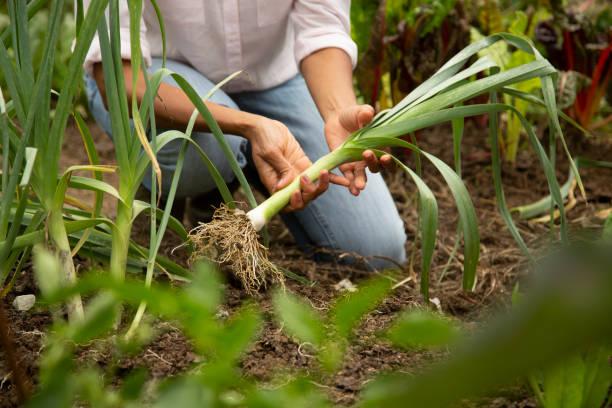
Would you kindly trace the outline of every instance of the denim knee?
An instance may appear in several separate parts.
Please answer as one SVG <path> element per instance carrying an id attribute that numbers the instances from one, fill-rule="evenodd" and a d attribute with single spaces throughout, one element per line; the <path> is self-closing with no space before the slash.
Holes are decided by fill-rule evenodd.
<path id="1" fill-rule="evenodd" d="M 347 253 L 354 253 L 358 258 L 356 259 L 350 256 L 343 258 L 343 261 L 351 263 L 358 261 L 359 257 L 363 257 L 367 264 L 370 268 L 380 270 L 400 267 L 405 263 L 407 258 L 406 251 L 406 236 L 403 230 L 403 224 L 399 224 L 399 227 L 390 225 L 385 228 L 383 226 L 375 232 L 370 231 L 357 234 L 353 237 L 344 241 L 337 242 L 337 246 L 334 250 Z"/>
<path id="2" fill-rule="evenodd" d="M 407 258 L 406 247 L 407 238 L 403 226 L 403 222 L 398 222 L 381 227 L 376 233 L 372 233 L 368 242 L 368 246 L 367 251 L 372 257 L 369 261 L 370 266 L 377 269 L 394 268 L 405 263 Z"/>

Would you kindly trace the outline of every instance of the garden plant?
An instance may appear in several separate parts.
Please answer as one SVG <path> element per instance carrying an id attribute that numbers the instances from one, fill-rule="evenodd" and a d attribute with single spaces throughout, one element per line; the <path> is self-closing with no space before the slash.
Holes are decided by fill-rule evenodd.
<path id="1" fill-rule="evenodd" d="M 394 107 L 377 115 L 372 122 L 353 134 L 339 147 L 314 163 L 304 174 L 315 181 L 322 170 L 331 170 L 343 163 L 357 159 L 368 149 L 383 155 L 382 148 L 395 146 L 412 150 L 430 160 L 448 184 L 457 203 L 465 245 L 464 289 L 470 290 L 475 284 L 475 272 L 479 254 L 479 237 L 475 213 L 469 194 L 459 176 L 446 163 L 400 138 L 414 131 L 445 122 L 453 122 L 456 157 L 460 157 L 462 124 L 466 117 L 485 114 L 490 115 L 490 141 L 492 149 L 493 171 L 499 208 L 518 245 L 528 254 L 528 250 L 514 224 L 505 203 L 501 180 L 497 122 L 499 112 L 508 111 L 518 117 L 529 138 L 545 172 L 554 203 L 561 213 L 561 235 L 565 236 L 565 218 L 563 214 L 563 201 L 553 166 L 531 125 L 514 106 L 497 102 L 497 93 L 508 93 L 517 98 L 545 106 L 549 116 L 552 145 L 561 144 L 569 157 L 572 171 L 581 186 L 580 177 L 563 137 L 556 105 L 552 78 L 556 72 L 553 66 L 541 56 L 534 46 L 521 37 L 502 33 L 485 38 L 472 44 L 449 60 L 439 71 L 413 91 Z M 277 192 L 257 207 L 246 213 L 221 209 L 211 223 L 203 224 L 191 232 L 192 238 L 196 245 L 196 253 L 206 256 L 220 252 L 220 261 L 230 266 L 247 288 L 260 286 L 269 277 L 282 277 L 267 259 L 266 248 L 259 243 L 257 233 L 275 215 L 288 204 L 291 194 L 300 188 L 298 178 L 292 184 Z M 434 195 L 417 173 L 394 158 L 395 162 L 411 176 L 419 191 L 420 224 L 423 261 L 421 275 L 422 291 L 425 297 L 428 292 L 428 276 L 438 222 L 437 207 Z M 464 69 L 468 60 L 482 50 L 495 45 L 498 41 L 505 41 L 525 52 L 534 55 L 535 60 L 501 72 L 491 58 L 484 56 Z M 513 88 L 512 85 L 537 78 L 541 83 L 543 100 Z M 482 94 L 491 95 L 491 103 L 460 106 L 466 101 Z M 485 78 L 471 80 L 473 76 L 485 72 L 490 73 Z"/>

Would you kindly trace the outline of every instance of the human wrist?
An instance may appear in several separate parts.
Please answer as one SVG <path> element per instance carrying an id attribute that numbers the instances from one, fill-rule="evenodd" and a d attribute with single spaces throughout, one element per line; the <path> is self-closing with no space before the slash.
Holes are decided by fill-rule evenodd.
<path id="1" fill-rule="evenodd" d="M 256 136 L 261 126 L 261 120 L 264 117 L 246 112 L 228 108 L 220 106 L 222 107 L 216 107 L 216 111 L 211 111 L 222 132 L 226 134 L 238 135 L 250 140 Z M 198 116 L 196 123 L 196 130 L 207 132 L 210 132 L 208 125 L 202 116 Z"/>
<path id="2" fill-rule="evenodd" d="M 262 116 L 245 112 L 240 112 L 236 125 L 237 129 L 236 133 L 242 136 L 248 140 L 252 142 L 258 137 L 256 136 L 260 133 L 261 125 L 262 121 L 266 119 Z"/>

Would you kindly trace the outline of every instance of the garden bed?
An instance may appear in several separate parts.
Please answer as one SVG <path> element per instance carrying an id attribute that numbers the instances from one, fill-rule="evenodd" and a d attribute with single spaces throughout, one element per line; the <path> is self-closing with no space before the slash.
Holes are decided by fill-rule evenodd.
<path id="1" fill-rule="evenodd" d="M 438 198 L 441 219 L 431 277 L 431 298 L 439 301 L 440 308 L 447 314 L 463 321 L 469 326 L 477 326 L 492 310 L 507 306 L 514 284 L 520 279 L 525 260 L 508 232 L 496 209 L 487 142 L 487 130 L 475 121 L 467 123 L 463 147 L 463 177 L 473 199 L 479 220 L 482 253 L 478 271 L 478 282 L 474 294 L 461 291 L 461 254 L 446 267 L 454 245 L 457 217 L 454 201 L 447 187 L 430 166 L 424 164 L 424 179 Z M 406 271 L 396 277 L 399 283 L 406 278 L 412 278 L 398 286 L 376 311 L 369 315 L 358 331 L 357 340 L 351 345 L 342 369 L 334 377 L 324 378 L 317 384 L 330 395 L 332 401 L 345 405 L 353 403 L 364 384 L 378 373 L 388 371 L 416 372 L 441 356 L 443 352 L 422 351 L 404 352 L 395 349 L 375 337 L 400 311 L 421 301 L 418 286 L 419 253 L 411 247 L 416 230 L 417 218 L 414 186 L 402 171 L 390 171 L 385 175 L 407 227 L 409 253 L 415 252 L 415 271 Z M 272 239 L 271 255 L 274 262 L 314 282 L 311 286 L 288 280 L 288 288 L 308 298 L 315 308 L 325 310 L 340 293 L 336 286 L 344 278 L 358 286 L 369 274 L 356 267 L 327 263 L 316 263 L 306 258 L 297 250 L 284 226 L 276 219 L 271 226 Z M 264 293 L 253 301 L 260 304 L 267 318 L 263 331 L 242 361 L 241 367 L 245 375 L 253 377 L 271 387 L 280 385 L 298 370 L 308 371 L 317 362 L 308 349 L 295 343 L 272 322 L 270 296 Z M 21 294 L 37 293 L 31 271 L 27 268 L 5 300 L 13 335 L 17 345 L 17 355 L 29 378 L 35 380 L 45 331 L 52 320 L 44 308 L 18 313 L 11 305 L 13 298 Z M 119 378 L 136 366 L 145 366 L 156 380 L 183 372 L 198 361 L 188 342 L 177 328 L 165 322 L 154 325 L 158 331 L 156 338 L 140 355 L 120 362 Z M 532 202 L 547 194 L 546 182 L 535 157 L 527 151 L 521 151 L 515 168 L 504 171 L 504 184 L 509 207 Z M 576 207 L 567 213 L 571 225 L 589 228 L 602 223 L 595 214 L 609 207 L 612 200 L 612 185 L 606 170 L 586 170 L 582 173 L 589 202 L 585 204 L 579 197 Z M 450 133 L 449 127 L 440 127 L 417 135 L 423 149 L 451 164 Z M 528 387 L 518 384 L 475 403 L 482 406 L 535 406 Z M 570 138 L 573 155 L 605 160 L 612 156 L 612 144 L 604 141 L 592 141 L 576 136 Z M 78 132 L 71 126 L 65 139 L 63 166 L 85 162 Z M 547 243 L 548 225 L 520 222 L 518 226 L 529 246 L 534 249 Z M 93 344 L 79 352 L 80 363 L 106 365 L 111 358 L 103 344 Z M 96 125 L 91 128 L 102 161 L 109 165 L 114 156 L 111 142 Z M 227 298 L 221 314 L 230 314 L 248 298 L 239 288 L 228 285 Z M 10 378 L 0 378 L 0 407 L 17 405 L 15 391 Z M 187 254 L 184 250 L 170 251 L 181 242 L 169 236 L 162 250 L 176 261 L 185 262 Z M 147 240 L 147 221 L 140 220 L 134 230 L 137 239 Z M 113 214 L 112 200 L 105 200 L 104 212 Z M 561 163 L 558 178 L 563 181 L 567 175 L 566 167 Z M 78 260 L 81 271 L 90 266 L 87 260 Z M 4 360 L 0 359 L 0 374 L 8 372 Z"/>

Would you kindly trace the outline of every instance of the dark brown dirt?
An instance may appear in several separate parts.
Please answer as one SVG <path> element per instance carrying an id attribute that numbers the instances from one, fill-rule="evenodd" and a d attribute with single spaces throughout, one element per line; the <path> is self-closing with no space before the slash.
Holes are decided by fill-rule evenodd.
<path id="1" fill-rule="evenodd" d="M 449 259 L 455 240 L 457 215 L 451 194 L 431 165 L 423 165 L 424 178 L 438 199 L 440 210 L 440 229 L 431 280 L 431 298 L 437 298 L 443 311 L 469 325 L 476 324 L 492 311 L 508 304 L 509 294 L 521 275 L 525 260 L 507 231 L 496 209 L 485 129 L 479 128 L 478 122 L 469 122 L 466 128 L 463 152 L 464 164 L 463 175 L 476 207 L 480 224 L 482 258 L 478 270 L 478 283 L 473 294 L 461 291 L 461 249 L 455 259 Z M 335 375 L 316 383 L 338 404 L 349 405 L 356 400 L 359 390 L 378 373 L 398 370 L 414 373 L 441 357 L 442 353 L 427 351 L 401 352 L 375 337 L 400 311 L 422 302 L 418 292 L 419 254 L 412 247 L 416 229 L 415 189 L 404 174 L 399 171 L 389 171 L 386 177 L 405 222 L 409 240 L 409 251 L 414 254 L 410 267 L 395 277 L 400 284 L 380 307 L 364 321 L 348 351 L 343 368 Z M 369 275 L 359 268 L 330 263 L 317 263 L 304 257 L 296 248 L 284 226 L 277 219 L 271 226 L 273 241 L 271 251 L 272 261 L 315 282 L 312 286 L 288 280 L 288 289 L 307 297 L 315 308 L 325 311 L 339 292 L 333 287 L 344 278 L 358 284 Z M 245 356 L 241 364 L 245 375 L 270 384 L 282 382 L 287 372 L 310 372 L 316 367 L 315 359 L 282 332 L 272 320 L 269 294 L 264 293 L 256 300 L 269 317 L 260 336 Z M 167 323 L 156 324 L 158 335 L 139 355 L 119 362 L 120 372 L 128 372 L 134 367 L 145 366 L 156 380 L 183 372 L 198 361 L 189 343 L 178 329 Z M 21 365 L 30 378 L 35 378 L 45 331 L 51 320 L 45 311 L 35 309 L 25 313 L 16 312 L 10 305 L 15 295 L 37 292 L 28 269 L 5 301 Z M 586 170 L 582 173 L 588 198 L 587 202 L 578 197 L 576 206 L 568 214 L 573 228 L 594 227 L 600 225 L 612 202 L 611 170 Z M 510 206 L 533 202 L 547 193 L 545 179 L 533 155 L 524 150 L 519 156 L 516 167 L 504 169 L 504 180 L 507 200 Z M 466 406 L 519 407 L 535 406 L 528 389 L 522 383 L 501 390 L 492 397 L 465 404 Z M 452 155 L 449 128 L 442 127 L 417 135 L 423 149 L 451 163 Z M 612 144 L 602 141 L 586 140 L 580 136 L 573 136 L 571 142 L 574 155 L 603 160 L 612 158 Z M 534 248 L 544 245 L 550 235 L 547 223 L 520 222 L 519 227 L 528 245 Z M 4 362 L 0 360 L 0 407 L 16 405 L 14 388 Z M 65 165 L 81 163 L 83 155 L 78 135 L 73 128 L 67 133 Z M 104 163 L 112 161 L 112 144 L 96 126 L 91 127 Z M 244 292 L 229 285 L 225 309 L 230 313 L 246 299 Z M 104 365 L 106 355 L 85 350 L 78 359 Z M 135 225 L 135 235 L 142 240 L 146 233 L 146 221 Z M 163 250 L 167 253 L 179 243 L 175 237 L 169 237 Z M 559 179 L 564 181 L 568 173 L 560 154 Z M 173 255 L 183 262 L 188 255 L 181 250 Z M 115 211 L 108 203 L 104 209 L 109 216 Z M 413 162 L 413 156 L 405 155 L 408 161 Z"/>

